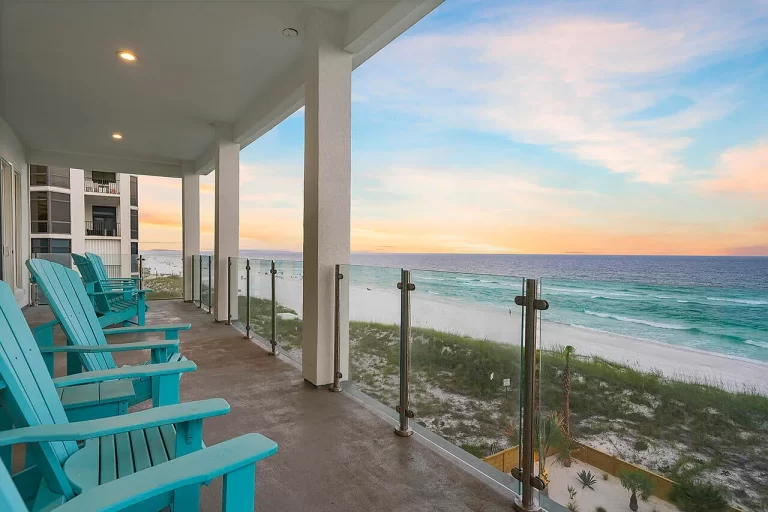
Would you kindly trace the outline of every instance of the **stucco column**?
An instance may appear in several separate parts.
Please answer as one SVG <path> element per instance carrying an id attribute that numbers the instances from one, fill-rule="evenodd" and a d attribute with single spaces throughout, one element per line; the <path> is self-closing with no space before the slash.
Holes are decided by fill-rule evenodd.
<path id="1" fill-rule="evenodd" d="M 316 385 L 332 383 L 333 378 L 334 290 L 335 265 L 348 263 L 350 251 L 351 157 L 351 84 L 352 56 L 343 50 L 340 38 L 344 33 L 339 20 L 330 13 L 317 10 L 310 15 L 305 34 L 305 135 L 303 245 L 303 340 L 302 368 L 304 379 Z M 342 321 L 342 373 L 345 379 L 348 375 L 348 321 Z M 348 287 L 347 279 L 340 282 Z M 342 313 L 342 320 L 349 317 Z"/>
<path id="2" fill-rule="evenodd" d="M 184 301 L 192 301 L 194 297 L 199 295 L 199 276 L 193 277 L 193 272 L 199 272 L 198 268 L 193 271 L 193 255 L 200 255 L 200 177 L 196 174 L 184 174 L 182 178 L 182 251 L 183 263 Z"/>
<path id="3" fill-rule="evenodd" d="M 217 142 L 215 186 L 214 262 L 214 313 L 216 321 L 228 321 L 227 305 L 229 292 L 228 273 L 228 257 L 239 257 L 239 144 L 233 141 L 230 125 L 217 125 Z M 237 307 L 235 302 L 233 309 Z"/>

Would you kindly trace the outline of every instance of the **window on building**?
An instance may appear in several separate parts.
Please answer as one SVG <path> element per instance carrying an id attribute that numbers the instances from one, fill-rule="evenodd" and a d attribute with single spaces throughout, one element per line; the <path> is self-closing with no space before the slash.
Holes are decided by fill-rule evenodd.
<path id="1" fill-rule="evenodd" d="M 130 220 L 131 224 L 130 229 L 131 227 L 131 239 L 138 240 L 139 236 L 139 227 L 138 210 L 131 210 L 131 216 Z"/>
<path id="2" fill-rule="evenodd" d="M 138 242 L 131 242 L 131 273 L 139 273 L 138 264 Z"/>
<path id="3" fill-rule="evenodd" d="M 70 199 L 70 195 L 68 194 L 53 192 L 43 192 L 35 191 L 30 193 L 30 210 L 31 234 L 44 233 L 71 234 Z"/>
<path id="4" fill-rule="evenodd" d="M 48 192 L 30 192 L 30 207 L 31 233 L 48 233 L 49 231 L 48 220 L 49 222 L 48 196 Z"/>
<path id="5" fill-rule="evenodd" d="M 130 206 L 138 206 L 138 176 L 130 176 Z"/>
<path id="6" fill-rule="evenodd" d="M 92 171 L 91 176 L 94 181 L 111 182 L 116 182 L 116 174 L 111 172 Z"/>
<path id="7" fill-rule="evenodd" d="M 62 234 L 71 234 L 70 194 L 51 192 L 50 194 L 51 208 L 51 233 Z"/>
<path id="8" fill-rule="evenodd" d="M 48 185 L 48 170 L 47 166 L 33 165 L 29 165 L 30 173 L 30 186 L 43 186 Z"/>
<path id="9" fill-rule="evenodd" d="M 116 207 L 110 206 L 94 206 L 92 208 L 92 224 L 87 231 L 87 235 L 108 236 L 119 236 Z"/>
<path id="10" fill-rule="evenodd" d="M 60 254 L 71 253 L 71 240 L 67 239 L 31 238 L 31 250 L 32 254 L 46 254 L 55 253 Z"/>
<path id="11" fill-rule="evenodd" d="M 70 189 L 70 168 L 53 167 L 37 165 L 29 165 L 30 179 L 30 186 L 49 186 Z"/>

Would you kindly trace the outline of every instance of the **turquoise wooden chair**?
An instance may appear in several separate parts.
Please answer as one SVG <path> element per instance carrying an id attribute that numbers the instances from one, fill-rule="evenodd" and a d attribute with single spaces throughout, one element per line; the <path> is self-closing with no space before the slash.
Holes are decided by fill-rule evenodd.
<path id="1" fill-rule="evenodd" d="M 48 300 L 56 319 L 40 326 L 35 329 L 35 338 L 43 353 L 49 374 L 53 376 L 53 355 L 58 352 L 68 353 L 68 374 L 75 374 L 83 368 L 91 372 L 112 370 L 118 368 L 110 352 L 141 350 L 150 350 L 150 361 L 153 365 L 162 363 L 176 365 L 180 368 L 196 367 L 179 353 L 178 331 L 191 329 L 191 324 L 179 324 L 123 327 L 110 329 L 103 329 L 89 300 L 85 289 L 77 273 L 61 265 L 40 259 L 31 259 L 26 262 L 29 270 Z M 180 374 L 170 376 L 133 378 L 134 398 L 129 401 L 129 406 L 152 398 L 154 406 L 178 403 Z M 164 332 L 166 340 L 157 340 L 109 345 L 105 335 L 149 332 Z M 53 346 L 53 327 L 59 324 L 67 336 L 68 346 Z"/>
<path id="2" fill-rule="evenodd" d="M 7 411 L 15 428 L 0 432 L 0 448 L 25 442 L 33 464 L 13 477 L 23 501 L 33 504 L 33 510 L 50 510 L 84 493 L 85 503 L 98 501 L 86 492 L 93 490 L 104 504 L 110 497 L 110 491 L 99 490 L 103 485 L 113 483 L 109 489 L 128 506 L 141 502 L 134 510 L 159 510 L 170 505 L 177 511 L 198 510 L 200 485 L 210 479 L 217 462 L 216 451 L 204 447 L 202 435 L 203 419 L 229 413 L 229 404 L 221 398 L 155 408 L 121 416 L 70 423 L 56 392 L 58 387 L 140 374 L 147 371 L 176 373 L 168 364 L 149 367 L 132 367 L 103 372 L 90 372 L 51 379 L 37 345 L 8 285 L 0 281 L 0 380 L 0 402 Z M 254 469 L 246 466 L 277 451 L 277 444 L 259 435 L 257 452 L 230 474 L 225 490 L 233 510 L 246 510 L 244 500 L 254 487 Z M 151 485 L 156 490 L 126 498 L 126 494 L 135 492 L 131 482 L 144 489 Z M 183 457 L 194 452 L 201 467 L 184 461 Z M 177 462 L 172 466 L 163 466 L 169 459 Z M 237 452 L 230 454 L 230 465 L 235 456 Z M 13 503 L 18 508 L 18 498 Z"/>
<path id="3" fill-rule="evenodd" d="M 90 489 L 61 505 L 56 506 L 58 498 L 54 496 L 53 503 L 25 502 L 17 485 L 4 465 L 0 463 L 0 510 L 7 512 L 29 512 L 43 510 L 52 510 L 56 512 L 106 512 L 128 510 L 144 510 L 162 495 L 172 493 L 191 485 L 198 486 L 223 475 L 223 492 L 221 508 L 223 512 L 250 512 L 254 511 L 255 485 L 255 463 L 275 453 L 276 447 L 274 442 L 258 434 L 248 434 L 169 461 Z"/>
<path id="4" fill-rule="evenodd" d="M 137 325 L 144 325 L 147 311 L 146 294 L 152 290 L 140 290 L 135 280 L 131 279 L 116 279 L 108 278 L 103 261 L 96 255 L 87 252 L 85 256 L 72 253 L 72 258 L 78 269 L 97 313 L 101 318 L 102 325 L 131 322 L 134 318 Z"/>

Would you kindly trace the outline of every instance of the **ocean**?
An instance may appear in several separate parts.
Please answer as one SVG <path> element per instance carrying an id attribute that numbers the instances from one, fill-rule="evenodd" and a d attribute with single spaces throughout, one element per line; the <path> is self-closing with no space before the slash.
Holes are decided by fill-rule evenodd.
<path id="1" fill-rule="evenodd" d="M 520 293 L 523 277 L 541 279 L 541 296 L 549 302 L 550 309 L 542 313 L 542 319 L 569 325 L 761 361 L 768 361 L 768 257 L 689 257 L 655 256 L 411 254 L 383 254 L 359 253 L 351 255 L 354 267 L 350 270 L 350 285 L 375 289 L 389 289 L 395 286 L 393 268 L 414 268 L 412 279 L 416 286 L 415 293 L 438 297 L 442 300 L 481 304 L 499 308 L 514 308 L 514 297 Z M 180 263 L 180 252 L 152 251 L 146 254 L 149 266 L 164 267 L 163 261 Z M 241 257 L 286 260 L 296 260 L 302 257 L 297 253 L 254 251 L 241 251 Z"/>

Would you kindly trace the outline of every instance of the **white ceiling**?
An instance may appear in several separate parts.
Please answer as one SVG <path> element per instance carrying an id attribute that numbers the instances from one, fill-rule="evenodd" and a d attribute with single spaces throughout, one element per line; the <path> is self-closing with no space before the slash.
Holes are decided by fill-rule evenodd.
<path id="1" fill-rule="evenodd" d="M 28 149 L 28 161 L 82 167 L 85 162 L 117 170 L 151 174 L 180 175 L 181 169 L 208 172 L 211 164 L 214 123 L 229 123 L 237 140 L 245 146 L 303 104 L 302 30 L 311 9 L 319 7 L 333 11 L 339 18 L 347 51 L 354 53 L 357 66 L 438 5 L 441 0 L 394 0 L 222 1 L 71 1 L 47 2 L 0 0 L 0 112 Z M 130 49 L 140 57 L 136 64 L 125 63 L 115 56 L 119 49 Z M 289 40 L 281 33 L 286 26 L 300 30 L 300 36 Z M 124 140 L 115 143 L 109 135 L 116 131 L 124 133 Z"/>

